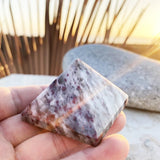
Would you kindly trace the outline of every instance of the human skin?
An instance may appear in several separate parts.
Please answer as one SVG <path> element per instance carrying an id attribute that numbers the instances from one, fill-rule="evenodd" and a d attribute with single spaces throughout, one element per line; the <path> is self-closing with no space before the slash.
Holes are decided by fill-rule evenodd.
<path id="1" fill-rule="evenodd" d="M 45 87 L 41 86 L 31 86 L 27 87 L 17 87 L 7 88 L 1 87 L 0 90 L 0 154 L 1 160 L 60 160 L 58 159 L 68 160 L 125 160 L 127 156 L 129 150 L 129 146 L 127 140 L 122 136 L 115 133 L 119 132 L 124 126 L 126 121 L 125 116 L 123 112 L 121 112 L 99 146 L 95 147 L 90 146 L 63 136 L 58 135 L 41 129 L 22 121 L 20 114 L 27 105 L 39 94 L 40 94 Z"/>

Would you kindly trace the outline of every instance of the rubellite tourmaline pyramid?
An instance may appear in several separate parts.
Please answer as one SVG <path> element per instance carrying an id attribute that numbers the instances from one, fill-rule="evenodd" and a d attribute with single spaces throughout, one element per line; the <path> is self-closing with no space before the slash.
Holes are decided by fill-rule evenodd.
<path id="1" fill-rule="evenodd" d="M 73 64 L 65 71 L 47 88 L 34 100 L 25 109 L 22 113 L 22 119 L 30 123 L 53 132 L 73 138 L 94 146 L 98 145 L 110 127 L 113 123 L 117 116 L 124 107 L 127 101 L 128 97 L 125 93 L 82 61 L 78 59 L 73 62 Z"/>

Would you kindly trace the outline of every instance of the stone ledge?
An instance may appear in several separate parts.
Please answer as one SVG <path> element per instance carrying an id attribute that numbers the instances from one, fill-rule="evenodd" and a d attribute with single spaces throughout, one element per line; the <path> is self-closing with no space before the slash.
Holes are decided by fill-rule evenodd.
<path id="1" fill-rule="evenodd" d="M 12 74 L 8 76 L 0 79 L 0 87 L 6 87 L 19 86 L 34 85 L 48 85 L 57 77 L 55 76 L 49 76 L 39 75 L 35 75 L 19 74 Z"/>

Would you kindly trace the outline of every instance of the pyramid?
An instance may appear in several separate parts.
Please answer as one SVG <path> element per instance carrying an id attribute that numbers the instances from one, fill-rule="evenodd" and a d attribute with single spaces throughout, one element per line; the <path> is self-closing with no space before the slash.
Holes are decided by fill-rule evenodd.
<path id="1" fill-rule="evenodd" d="M 125 93 L 89 66 L 77 58 L 68 69 L 67 69 L 55 80 L 34 100 L 28 105 L 22 113 L 22 119 L 34 125 L 52 132 L 72 138 L 91 145 L 96 146 L 100 143 L 102 139 L 113 123 L 117 116 L 124 107 L 127 101 L 128 97 Z"/>

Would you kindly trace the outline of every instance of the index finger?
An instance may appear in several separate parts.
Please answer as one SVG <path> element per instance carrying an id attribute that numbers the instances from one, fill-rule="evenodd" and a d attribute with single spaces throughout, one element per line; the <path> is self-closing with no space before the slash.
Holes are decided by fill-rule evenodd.
<path id="1" fill-rule="evenodd" d="M 45 87 L 41 86 L 30 86 L 26 87 L 14 87 L 8 88 L 4 87 L 0 87 L 0 121 L 4 119 L 19 113 L 34 99 L 42 92 Z"/>
<path id="2" fill-rule="evenodd" d="M 122 160 L 126 159 L 129 149 L 129 145 L 127 140 L 122 136 L 120 135 L 115 135 L 117 134 L 113 135 L 112 135 L 103 140 L 101 144 L 98 146 L 94 148 L 92 147 L 86 148 L 67 157 L 60 160 L 76 160 L 74 159 L 81 160 L 92 160 L 90 159 L 99 160 L 97 159 L 104 160 Z"/>

